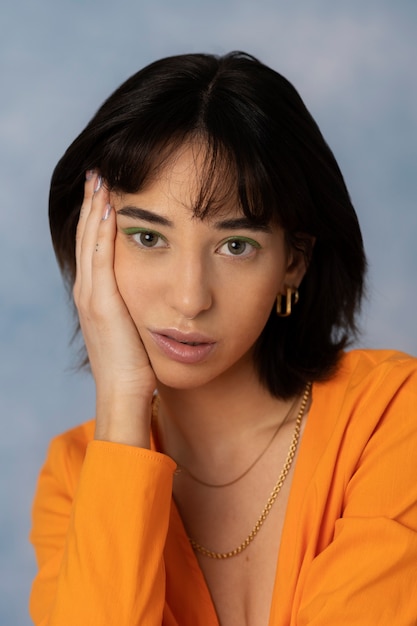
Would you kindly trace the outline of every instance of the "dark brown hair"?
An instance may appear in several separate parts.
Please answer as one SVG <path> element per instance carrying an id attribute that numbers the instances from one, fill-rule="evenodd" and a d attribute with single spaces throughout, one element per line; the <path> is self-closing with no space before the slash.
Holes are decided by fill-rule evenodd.
<path id="1" fill-rule="evenodd" d="M 274 309 L 256 345 L 255 358 L 260 378 L 273 395 L 286 397 L 300 391 L 308 380 L 321 380 L 330 376 L 336 367 L 340 353 L 356 332 L 356 317 L 363 293 L 366 264 L 360 228 L 341 173 L 334 156 L 294 87 L 282 76 L 246 53 L 235 52 L 221 57 L 203 54 L 193 54 L 169 57 L 149 65 L 131 77 L 110 96 L 57 164 L 51 181 L 49 215 L 53 243 L 59 265 L 68 285 L 72 287 L 75 277 L 75 232 L 82 200 L 85 171 L 93 168 L 100 171 L 110 189 L 130 193 L 138 192 L 183 144 L 197 139 L 207 146 L 206 167 L 196 214 L 203 219 L 215 209 L 216 180 L 225 179 L 219 169 L 228 166 L 228 179 L 236 187 L 242 212 L 254 223 L 268 223 L 274 220 L 284 227 L 288 243 L 309 256 L 309 267 L 300 288 L 300 299 L 289 318 L 278 318 Z M 316 238 L 313 251 L 305 249 L 302 233 Z"/>

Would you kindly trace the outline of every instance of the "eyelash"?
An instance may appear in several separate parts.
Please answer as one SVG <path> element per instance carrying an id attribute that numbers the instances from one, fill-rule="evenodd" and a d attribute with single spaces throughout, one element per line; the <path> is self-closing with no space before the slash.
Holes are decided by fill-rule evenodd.
<path id="1" fill-rule="evenodd" d="M 217 249 L 217 251 L 224 247 L 224 246 L 228 246 L 235 243 L 245 244 L 245 249 L 246 251 L 246 246 L 250 246 L 251 250 L 247 253 L 243 254 L 235 254 L 229 249 L 230 254 L 226 254 L 225 256 L 232 256 L 240 258 L 246 258 L 252 254 L 254 249 L 260 249 L 261 247 L 259 243 L 254 240 L 250 238 L 240 236 L 238 237 L 230 237 L 225 240 L 221 243 Z"/>
<path id="2" fill-rule="evenodd" d="M 125 234 L 141 249 L 156 249 L 168 247 L 168 241 L 159 233 L 150 229 L 135 227 L 122 229 Z M 261 245 L 251 238 L 240 236 L 232 236 L 220 243 L 216 250 L 216 252 L 220 251 L 224 246 L 228 246 L 228 253 L 220 253 L 226 256 L 239 258 L 246 258 L 252 255 L 254 249 L 260 249 Z M 164 245 L 152 245 L 148 246 L 139 239 L 143 236 L 147 236 L 156 237 L 158 243 L 160 242 Z M 230 247 L 231 245 L 236 244 L 245 244 L 244 254 L 234 254 Z M 251 249 L 246 253 L 247 246 Z"/>
<path id="3" fill-rule="evenodd" d="M 162 235 L 155 231 L 149 229 L 136 227 L 132 227 L 123 229 L 123 231 L 139 248 L 144 249 L 152 249 L 156 248 L 167 247 L 167 241 Z M 152 236 L 156 237 L 160 241 L 165 245 L 148 246 L 140 241 L 140 238 L 142 235 L 147 236 Z M 139 235 L 138 239 L 135 235 Z"/>

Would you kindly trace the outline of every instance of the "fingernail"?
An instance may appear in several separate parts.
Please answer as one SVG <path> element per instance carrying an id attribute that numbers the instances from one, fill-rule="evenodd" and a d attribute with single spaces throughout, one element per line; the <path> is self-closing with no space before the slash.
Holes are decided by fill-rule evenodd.
<path id="1" fill-rule="evenodd" d="M 105 211 L 102 218 L 103 221 L 106 221 L 109 217 L 111 213 L 112 207 L 110 204 L 106 204 L 105 209 Z"/>
<path id="2" fill-rule="evenodd" d="M 89 181 L 93 178 L 94 174 L 94 170 L 90 169 L 91 170 L 87 170 L 85 176 L 87 181 Z"/>
<path id="3" fill-rule="evenodd" d="M 96 182 L 94 189 L 94 193 L 98 192 L 102 186 L 103 182 L 102 176 L 98 174 Z"/>

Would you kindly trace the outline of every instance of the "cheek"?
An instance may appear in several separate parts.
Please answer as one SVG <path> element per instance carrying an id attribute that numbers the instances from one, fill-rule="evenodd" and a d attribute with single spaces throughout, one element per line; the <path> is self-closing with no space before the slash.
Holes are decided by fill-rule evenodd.
<path id="1" fill-rule="evenodd" d="M 261 284 L 257 283 L 252 285 L 247 284 L 245 288 L 239 290 L 229 302 L 229 326 L 233 330 L 236 337 L 247 344 L 253 344 L 262 332 L 275 305 L 276 295 L 278 291 L 275 278 Z"/>
<path id="2" fill-rule="evenodd" d="M 129 263 L 128 256 L 124 248 L 120 243 L 119 238 L 116 238 L 115 247 L 114 270 L 116 281 L 119 291 L 125 300 L 125 295 L 129 290 L 129 286 L 131 282 L 132 274 L 131 269 L 129 272 Z"/>
<path id="3" fill-rule="evenodd" d="M 138 263 L 134 260 L 128 250 L 123 246 L 118 244 L 116 239 L 114 267 L 115 278 L 119 292 L 135 322 L 138 322 L 138 317 L 142 316 L 144 306 L 150 299 L 149 285 L 147 279 L 147 273 L 137 267 Z"/>
<path id="4" fill-rule="evenodd" d="M 275 294 L 267 293 L 269 294 L 265 294 L 263 298 L 259 298 L 257 305 L 253 311 L 252 324 L 253 330 L 254 340 L 256 340 L 262 332 L 269 318 L 275 302 Z"/>

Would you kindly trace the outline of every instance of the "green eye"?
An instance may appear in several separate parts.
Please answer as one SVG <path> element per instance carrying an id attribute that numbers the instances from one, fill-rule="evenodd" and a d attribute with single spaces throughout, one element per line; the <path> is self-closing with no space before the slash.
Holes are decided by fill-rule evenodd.
<path id="1" fill-rule="evenodd" d="M 142 232 L 137 234 L 134 238 L 136 240 L 137 238 L 139 242 L 146 247 L 154 247 L 157 245 L 159 237 L 154 233 L 152 232 Z"/>
<path id="2" fill-rule="evenodd" d="M 255 249 L 259 249 L 261 247 L 259 243 L 249 238 L 241 237 L 232 237 L 223 242 L 219 248 L 218 247 L 218 252 L 226 256 L 234 256 L 245 257 L 249 256 L 253 253 Z"/>
<path id="3" fill-rule="evenodd" d="M 165 239 L 158 233 L 154 231 L 147 229 L 135 227 L 123 229 L 123 232 L 131 238 L 139 247 L 144 248 L 155 248 L 166 247 L 167 243 Z"/>
<path id="4" fill-rule="evenodd" d="M 244 254 L 248 247 L 248 243 L 244 241 L 240 240 L 233 240 L 226 243 L 227 247 L 227 248 L 230 253 L 234 255 L 240 255 Z"/>

